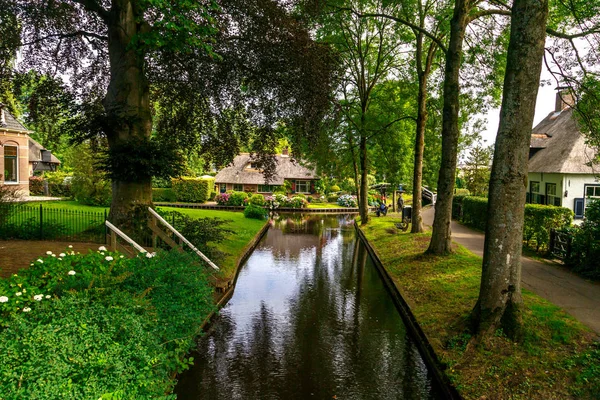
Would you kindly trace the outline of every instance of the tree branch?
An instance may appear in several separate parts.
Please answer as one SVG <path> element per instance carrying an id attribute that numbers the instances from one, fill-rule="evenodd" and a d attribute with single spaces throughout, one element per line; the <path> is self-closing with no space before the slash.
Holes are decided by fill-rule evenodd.
<path id="1" fill-rule="evenodd" d="M 550 28 L 546 28 L 546 32 L 550 35 L 559 38 L 570 40 L 577 38 L 583 37 L 594 34 L 600 34 L 600 25 L 596 25 L 588 30 L 580 32 L 573 34 L 568 34 L 561 32 L 555 30 Z"/>
<path id="2" fill-rule="evenodd" d="M 79 30 L 81 31 L 76 31 L 71 33 L 59 34 L 54 34 L 39 38 L 30 42 L 22 43 L 21 46 L 28 46 L 36 44 L 52 38 L 64 39 L 69 38 L 80 36 L 85 37 L 92 37 L 101 40 L 108 41 L 108 37 L 98 34 L 90 32 L 83 31 Z"/>
<path id="3" fill-rule="evenodd" d="M 108 20 L 109 16 L 109 11 L 104 8 L 99 4 L 97 0 L 72 0 L 76 3 L 83 5 L 85 9 L 96 13 L 100 18 L 106 22 Z"/>
<path id="4" fill-rule="evenodd" d="M 444 53 L 446 53 L 447 49 L 444 43 L 436 37 L 436 36 L 425 29 L 418 26 L 402 18 L 382 13 L 362 13 L 349 8 L 340 8 L 339 11 L 349 11 L 357 16 L 361 18 L 370 17 L 378 17 L 390 19 L 394 21 L 402 24 L 409 27 L 414 30 L 421 32 L 435 42 Z"/>

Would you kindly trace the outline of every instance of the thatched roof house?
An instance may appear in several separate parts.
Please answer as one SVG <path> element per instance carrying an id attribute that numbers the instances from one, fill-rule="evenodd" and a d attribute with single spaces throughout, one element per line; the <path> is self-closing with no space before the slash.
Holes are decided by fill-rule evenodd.
<path id="1" fill-rule="evenodd" d="M 593 198 L 600 198 L 600 168 L 592 163 L 598 150 L 587 145 L 578 125 L 572 108 L 573 100 L 569 94 L 564 92 L 558 92 L 555 110 L 533 128 L 531 137 L 527 197 L 529 203 L 547 204 L 566 207 L 572 209 L 577 219 L 583 217 L 586 202 Z"/>
<path id="2" fill-rule="evenodd" d="M 268 184 L 265 180 L 262 172 L 253 161 L 251 155 L 247 153 L 243 153 L 235 157 L 233 163 L 219 171 L 215 177 L 215 183 L 219 192 L 223 193 L 230 190 L 251 192 L 265 194 L 271 194 L 277 186 L 283 186 L 285 179 L 292 183 L 294 192 L 308 194 L 314 193 L 314 182 L 319 179 L 314 169 L 302 165 L 298 162 L 292 159 L 285 153 L 275 156 L 277 164 L 276 172 L 272 180 Z"/>

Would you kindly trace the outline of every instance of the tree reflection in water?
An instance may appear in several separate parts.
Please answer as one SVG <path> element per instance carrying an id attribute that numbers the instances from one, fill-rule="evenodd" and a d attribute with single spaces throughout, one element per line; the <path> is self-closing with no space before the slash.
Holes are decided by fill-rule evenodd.
<path id="1" fill-rule="evenodd" d="M 181 377 L 176 392 L 181 399 L 330 399 L 334 396 L 341 399 L 425 399 L 438 397 L 432 387 L 427 370 L 416 348 L 412 342 L 364 247 L 349 227 L 352 222 L 349 216 L 313 215 L 281 216 L 263 239 L 240 273 L 234 295 L 208 333 L 199 342 L 195 365 Z"/>

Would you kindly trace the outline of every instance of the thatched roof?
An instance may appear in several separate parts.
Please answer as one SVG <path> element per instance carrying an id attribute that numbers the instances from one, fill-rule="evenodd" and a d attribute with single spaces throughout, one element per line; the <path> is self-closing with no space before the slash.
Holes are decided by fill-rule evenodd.
<path id="1" fill-rule="evenodd" d="M 553 112 L 532 129 L 531 149 L 540 149 L 529 159 L 529 172 L 587 174 L 593 174 L 599 172 L 592 167 L 588 165 L 598 151 L 586 145 L 585 139 L 579 129 L 571 108 L 567 108 L 559 112 Z"/>
<path id="2" fill-rule="evenodd" d="M 0 106 L 0 111 L 3 115 L 3 119 L 0 115 L 0 129 L 4 129 L 13 131 L 24 132 L 29 132 L 26 127 L 19 122 L 1 103 Z"/>
<path id="3" fill-rule="evenodd" d="M 250 154 L 240 154 L 233 160 L 232 164 L 218 172 L 214 179 L 216 183 L 254 184 L 266 184 L 264 177 L 262 172 L 256 169 L 247 168 L 252 160 Z M 287 156 L 277 155 L 276 158 L 277 166 L 276 173 L 272 180 L 267 184 L 277 185 L 282 185 L 285 179 L 319 179 L 315 171 L 299 164 L 299 162 L 293 162 L 291 158 Z"/>
<path id="4" fill-rule="evenodd" d="M 50 161 L 43 160 L 42 151 L 47 151 L 43 146 L 29 136 L 29 162 L 38 162 L 54 164 L 61 164 L 60 160 L 52 154 L 50 152 Z"/>

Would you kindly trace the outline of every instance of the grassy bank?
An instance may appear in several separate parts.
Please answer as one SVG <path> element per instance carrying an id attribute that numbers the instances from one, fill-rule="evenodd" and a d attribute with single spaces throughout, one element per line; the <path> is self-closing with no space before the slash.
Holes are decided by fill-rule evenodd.
<path id="1" fill-rule="evenodd" d="M 499 331 L 476 346 L 469 343 L 470 335 L 463 330 L 463 323 L 477 300 L 481 270 L 481 259 L 457 244 L 454 255 L 446 257 L 424 255 L 430 239 L 430 233 L 416 234 L 404 233 L 394 228 L 394 217 L 371 219 L 367 226 L 361 228 L 408 303 L 440 359 L 447 367 L 446 372 L 461 394 L 467 399 L 535 399 L 600 398 L 600 348 L 592 342 L 595 335 L 587 328 L 552 304 L 532 293 L 524 290 L 524 340 L 520 343 L 513 343 Z"/>
<path id="2" fill-rule="evenodd" d="M 247 218 L 245 218 L 242 212 L 221 211 L 213 210 L 160 207 L 160 209 L 167 211 L 176 211 L 194 218 L 214 217 L 231 221 L 225 227 L 234 231 L 234 233 L 226 237 L 226 240 L 215 245 L 217 249 L 227 254 L 218 264 L 221 277 L 228 279 L 232 278 L 234 274 L 240 257 L 243 253 L 245 249 L 263 227 L 267 221 Z"/>

